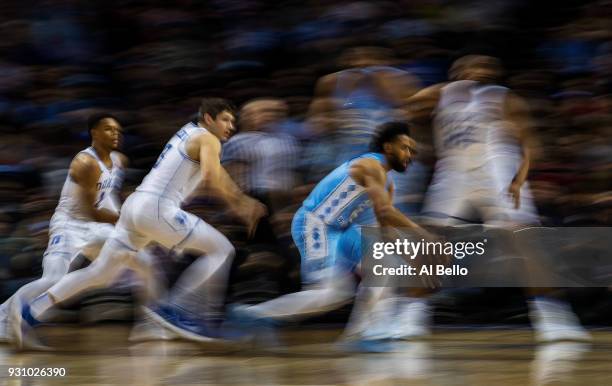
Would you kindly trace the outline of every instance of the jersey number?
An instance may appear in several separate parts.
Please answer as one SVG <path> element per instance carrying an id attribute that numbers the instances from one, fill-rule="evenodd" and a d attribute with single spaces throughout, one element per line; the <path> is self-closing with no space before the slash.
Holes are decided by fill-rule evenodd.
<path id="1" fill-rule="evenodd" d="M 153 167 L 154 168 L 156 168 L 164 158 L 166 154 L 172 147 L 172 145 L 171 144 L 167 144 L 164 148 L 157 160 Z"/>
<path id="2" fill-rule="evenodd" d="M 95 208 L 98 208 L 99 207 L 101 203 L 104 198 L 106 192 L 102 191 L 98 200 L 94 205 Z"/>

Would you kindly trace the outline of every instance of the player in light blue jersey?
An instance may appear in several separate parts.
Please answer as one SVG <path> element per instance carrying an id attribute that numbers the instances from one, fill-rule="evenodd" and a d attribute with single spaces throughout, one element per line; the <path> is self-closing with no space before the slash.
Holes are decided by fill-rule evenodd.
<path id="1" fill-rule="evenodd" d="M 315 169 L 315 173 L 325 174 L 340 164 L 366 152 L 378 126 L 385 122 L 406 120 L 406 103 L 412 95 L 418 91 L 418 81 L 408 72 L 396 66 L 397 62 L 391 50 L 382 47 L 370 46 L 358 46 L 343 51 L 339 59 L 339 64 L 342 70 L 323 76 L 316 84 L 315 97 L 309 112 L 313 118 L 324 114 L 325 110 L 331 108 L 331 120 L 336 128 L 335 135 L 327 140 L 326 146 L 333 146 L 333 151 L 321 160 L 329 158 L 330 162 L 327 170 Z M 415 198 L 425 191 L 428 167 L 418 159 L 413 161 L 410 169 L 402 174 L 391 170 L 390 174 L 395 186 L 395 206 L 406 214 L 414 213 L 421 203 Z M 318 160 L 317 166 L 328 166 Z M 418 134 L 413 132 L 413 137 L 417 138 Z"/>
<path id="2" fill-rule="evenodd" d="M 252 323 L 273 323 L 295 320 L 333 310 L 351 301 L 355 294 L 357 282 L 355 277 L 360 261 L 361 233 L 360 226 L 368 224 L 371 217 L 380 225 L 421 229 L 392 205 L 393 184 L 387 179 L 387 173 L 392 170 L 402 172 L 408 167 L 414 154 L 415 142 L 410 136 L 409 125 L 401 122 L 390 122 L 381 125 L 372 141 L 369 152 L 344 163 L 320 181 L 294 216 L 292 227 L 292 235 L 302 257 L 302 278 L 305 287 L 303 291 L 290 294 L 253 306 L 237 306 L 233 308 L 232 321 L 246 328 Z"/>
<path id="3" fill-rule="evenodd" d="M 345 69 L 324 76 L 318 80 L 315 91 L 315 100 L 329 99 L 332 103 L 338 128 L 337 146 L 340 150 L 336 156 L 338 164 L 346 161 L 366 152 L 377 127 L 384 122 L 404 119 L 403 106 L 408 98 L 417 91 L 417 81 L 406 71 L 393 67 L 393 55 L 391 51 L 381 47 L 360 46 L 345 50 L 339 58 L 339 64 Z M 321 103 L 312 103 L 311 114 L 317 115 Z"/>

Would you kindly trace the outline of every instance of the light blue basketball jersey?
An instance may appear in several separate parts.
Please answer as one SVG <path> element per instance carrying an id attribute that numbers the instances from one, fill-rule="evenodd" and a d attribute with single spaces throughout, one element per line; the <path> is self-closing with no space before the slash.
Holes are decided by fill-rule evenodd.
<path id="1" fill-rule="evenodd" d="M 398 119 L 395 112 L 395 106 L 382 95 L 377 82 L 381 73 L 406 74 L 403 70 L 386 66 L 373 66 L 369 67 L 347 69 L 338 73 L 336 79 L 336 83 L 331 97 L 339 102 L 339 108 L 336 112 L 338 120 L 340 137 L 339 142 L 342 152 L 338 153 L 336 160 L 339 164 L 367 151 L 369 144 L 377 126 L 385 122 Z"/>
<path id="2" fill-rule="evenodd" d="M 359 185 L 349 174 L 351 163 L 358 159 L 367 158 L 375 159 L 382 163 L 384 162 L 384 155 L 377 153 L 366 153 L 342 164 L 321 180 L 303 203 L 303 208 L 312 213 L 320 220 L 330 226 L 343 229 L 353 224 L 363 225 L 372 223 L 374 217 L 371 202 L 363 186 Z"/>
<path id="3" fill-rule="evenodd" d="M 372 67 L 356 68 L 350 69 L 339 72 L 338 74 L 335 88 L 333 92 L 333 97 L 342 101 L 343 108 L 357 109 L 362 110 L 390 111 L 395 108 L 377 92 L 377 87 L 374 83 L 376 74 L 381 72 L 399 74 L 405 74 L 405 71 L 393 67 L 385 66 L 370 66 Z M 351 77 L 360 77 L 361 79 L 356 83 L 350 80 Z"/>

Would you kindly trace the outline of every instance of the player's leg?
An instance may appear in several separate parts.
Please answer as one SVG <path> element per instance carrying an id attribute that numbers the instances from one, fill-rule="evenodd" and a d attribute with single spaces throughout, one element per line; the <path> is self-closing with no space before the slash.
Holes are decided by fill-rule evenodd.
<path id="1" fill-rule="evenodd" d="M 387 304 L 393 297 L 394 290 L 392 281 L 376 283 L 376 287 L 370 285 L 366 282 L 362 281 L 357 288 L 353 306 L 350 317 L 341 341 L 341 347 L 350 351 L 369 352 L 387 352 L 393 347 L 386 341 L 386 337 L 379 337 L 378 333 L 389 330 L 389 324 L 393 319 L 393 315 L 386 312 L 386 307 L 380 307 Z M 353 226 L 346 230 L 339 239 L 337 250 L 337 257 L 335 263 L 338 272 L 345 273 L 359 272 L 363 255 L 362 250 L 363 239 L 362 234 L 363 227 Z"/>
<path id="2" fill-rule="evenodd" d="M 439 169 L 435 172 L 432 182 L 427 191 L 422 213 L 422 223 L 443 227 L 466 223 L 474 216 L 472 205 L 472 187 L 476 184 L 467 173 L 451 170 Z M 381 314 L 394 314 L 391 328 L 386 328 L 386 338 L 393 339 L 410 339 L 419 338 L 427 335 L 431 332 L 432 310 L 428 298 L 434 291 L 426 288 L 409 288 L 403 293 L 392 299 L 386 299 L 378 305 Z M 377 336 L 382 337 L 383 333 Z"/>
<path id="3" fill-rule="evenodd" d="M 471 195 L 475 182 L 470 180 L 470 176 L 466 173 L 460 171 L 446 170 L 436 170 L 431 183 L 427 190 L 421 216 L 423 222 L 438 226 L 450 226 L 462 223 L 467 223 L 473 220 L 473 216 L 471 204 Z"/>
<path id="4" fill-rule="evenodd" d="M 85 280 L 84 283 L 106 287 L 112 285 L 118 275 L 126 269 L 133 269 L 138 275 L 137 297 L 140 304 L 147 304 L 160 298 L 165 288 L 164 283 L 155 265 L 155 258 L 147 246 L 125 261 L 123 269 L 112 273 L 104 263 L 98 267 L 89 271 L 89 275 L 101 281 L 94 280 L 90 282 L 81 275 L 72 277 L 75 281 Z M 97 258 L 104 243 L 113 228 L 110 224 L 102 224 L 92 223 L 87 241 L 79 253 L 73 255 L 80 256 L 89 262 Z M 142 317 L 135 325 L 129 340 L 166 340 L 173 339 L 172 335 L 151 321 L 147 323 Z M 63 288 L 67 288 L 80 293 L 94 288 L 92 287 L 80 288 L 67 281 Z M 64 271 L 57 279 L 45 286 L 28 299 L 32 299 L 46 290 L 58 281 L 65 273 Z M 52 318 L 51 313 L 54 307 L 45 312 L 44 319 Z M 98 275 L 97 270 L 103 271 L 105 275 Z M 114 260 L 110 258 L 107 263 Z M 118 261 L 117 266 L 122 265 Z M 73 297 L 69 294 L 64 296 Z"/>
<path id="5" fill-rule="evenodd" d="M 0 308 L 0 341 L 10 341 L 9 325 L 10 311 L 14 303 L 18 303 L 17 307 L 24 302 L 28 302 L 42 293 L 58 281 L 67 271 L 70 256 L 73 254 L 76 247 L 82 240 L 81 236 L 83 227 L 80 223 L 69 224 L 68 223 L 61 227 L 57 227 L 52 231 L 47 248 L 43 256 L 43 272 L 42 277 L 23 286 L 4 303 Z"/>
<path id="6" fill-rule="evenodd" d="M 105 244 L 96 260 L 88 267 L 71 273 L 63 277 L 60 281 L 50 288 L 43 294 L 35 299 L 30 306 L 32 316 L 37 320 L 43 321 L 48 319 L 47 311 L 57 304 L 90 290 L 101 288 L 111 285 L 118 275 L 126 268 L 127 264 L 131 257 L 136 251 L 114 238 L 110 238 Z"/>
<path id="7" fill-rule="evenodd" d="M 18 349 L 29 345 L 33 338 L 32 328 L 41 323 L 48 320 L 52 313 L 50 311 L 59 303 L 81 294 L 86 291 L 109 286 L 124 268 L 126 262 L 134 251 L 111 237 L 105 244 L 97 260 L 87 268 L 73 272 L 65 276 L 49 289 L 29 303 L 20 304 L 14 303 L 11 308 L 11 329 L 13 333 L 13 342 Z"/>
<path id="8" fill-rule="evenodd" d="M 104 245 L 96 261 L 87 268 L 73 272 L 65 276 L 48 290 L 29 303 L 24 304 L 19 307 L 12 307 L 11 314 L 12 319 L 11 328 L 16 339 L 15 343 L 17 347 L 22 348 L 32 328 L 39 323 L 48 319 L 50 310 L 58 303 L 69 299 L 86 291 L 110 285 L 123 270 L 133 262 L 133 257 L 137 249 L 141 248 L 148 243 L 147 237 L 137 232 L 133 222 L 134 209 L 133 205 L 129 205 L 130 199 L 124 205 L 123 212 L 114 234 Z"/>
<path id="9" fill-rule="evenodd" d="M 528 300 L 529 316 L 536 335 L 536 340 L 540 342 L 550 342 L 563 340 L 588 341 L 592 339 L 591 335 L 581 324 L 579 319 L 572 309 L 571 305 L 565 300 L 564 296 L 556 294 L 551 288 L 531 290 L 531 292 L 538 292 Z"/>
<path id="10" fill-rule="evenodd" d="M 332 230 L 302 209 L 295 214 L 292 226 L 292 235 L 302 257 L 302 277 L 305 289 L 301 291 L 285 295 L 275 299 L 252 306 L 240 307 L 237 311 L 245 317 L 281 322 L 281 321 L 298 320 L 335 309 L 351 301 L 355 293 L 356 281 L 354 274 L 343 264 L 336 260 L 338 256 L 338 244 L 343 232 Z"/>
<path id="11" fill-rule="evenodd" d="M 169 291 L 165 299 L 147 307 L 146 314 L 162 325 L 188 339 L 209 341 L 215 332 L 211 330 L 210 321 L 218 321 L 224 301 L 228 278 L 234 254 L 234 248 L 225 236 L 196 216 L 184 211 L 171 202 L 159 202 L 159 220 L 142 224 L 150 238 L 175 251 L 187 251 L 201 256 L 186 270 Z"/>
<path id="12" fill-rule="evenodd" d="M 126 267 L 126 262 L 130 260 L 135 251 L 116 239 L 110 238 L 105 244 L 96 261 L 86 268 L 71 273 L 64 276 L 56 283 L 29 303 L 14 303 L 11 308 L 11 327 L 14 345 L 18 348 L 23 348 L 24 346 L 37 345 L 35 337 L 31 330 L 37 325 L 48 320 L 52 315 L 52 311 L 57 304 L 79 295 L 86 291 L 109 286 Z"/>
<path id="13" fill-rule="evenodd" d="M 111 285 L 118 275 L 127 267 L 134 264 L 134 256 L 138 250 L 147 244 L 149 240 L 146 235 L 139 232 L 135 219 L 138 207 L 132 195 L 124 205 L 122 215 L 115 228 L 112 235 L 105 243 L 95 261 L 86 268 L 70 273 L 43 294 L 32 301 L 29 306 L 33 320 L 46 320 L 46 314 L 55 304 L 65 301 L 86 291 Z M 97 224 L 92 223 L 90 231 L 97 233 Z M 98 237 L 94 234 L 90 239 L 95 241 Z"/>
<path id="14" fill-rule="evenodd" d="M 351 301 L 355 293 L 356 280 L 353 274 L 332 269 L 330 269 L 322 282 L 315 284 L 308 285 L 304 290 L 282 296 L 278 298 L 255 305 L 246 307 L 241 310 L 249 313 L 252 317 L 279 322 L 300 320 L 310 316 L 318 315 L 338 308 Z"/>
<path id="15" fill-rule="evenodd" d="M 64 255 L 55 253 L 47 253 L 43 259 L 43 273 L 42 277 L 23 286 L 19 290 L 3 303 L 0 309 L 0 342 L 8 342 L 10 339 L 8 326 L 9 312 L 11 307 L 14 302 L 28 302 L 45 291 L 58 281 L 67 272 L 68 266 L 68 260 Z"/>
<path id="16" fill-rule="evenodd" d="M 8 298 L 0 307 L 0 343 L 8 343 L 9 341 L 8 315 L 9 306 L 12 298 Z"/>
<path id="17" fill-rule="evenodd" d="M 150 244 L 136 254 L 137 267 L 135 270 L 138 274 L 138 284 L 137 300 L 140 305 L 147 305 L 157 302 L 166 297 L 167 283 L 164 274 L 160 270 L 157 263 L 158 257 L 163 249 L 167 254 L 169 252 L 158 245 Z M 135 311 L 136 319 L 129 336 L 129 341 L 133 342 L 152 341 L 157 341 L 161 340 L 166 341 L 178 338 L 179 336 L 171 331 L 161 326 L 146 314 L 144 307 L 138 307 Z"/>
<path id="18" fill-rule="evenodd" d="M 235 252 L 234 247 L 226 237 L 212 226 L 190 214 L 185 212 L 187 216 L 194 217 L 196 224 L 192 230 L 175 248 L 200 255 L 201 256 L 187 268 L 169 291 L 168 298 L 169 302 L 182 308 L 197 313 L 203 314 L 206 318 L 217 319 L 221 316 L 231 266 Z"/>
<path id="19" fill-rule="evenodd" d="M 167 286 L 166 280 L 157 263 L 158 256 L 155 252 L 155 246 L 150 244 L 138 252 L 128 264 L 130 268 L 138 275 L 138 287 L 137 296 L 141 304 L 147 304 L 158 300 L 166 296 Z"/>
<path id="20" fill-rule="evenodd" d="M 377 332 L 389 330 L 389 322 L 392 320 L 394 312 L 389 313 L 385 306 L 393 299 L 394 289 L 390 286 L 382 286 L 372 287 L 363 282 L 358 286 L 353 307 L 347 326 L 343 335 L 344 339 L 353 340 L 365 340 L 378 339 Z M 348 229 L 342 236 L 338 244 L 338 257 L 336 265 L 342 267 L 342 271 L 347 272 L 358 271 L 361 269 L 362 251 L 362 228 L 355 226 Z"/>
<path id="21" fill-rule="evenodd" d="M 87 266 L 99 255 L 101 249 L 106 241 L 111 235 L 114 229 L 113 225 L 106 223 L 100 223 L 92 222 L 87 224 L 87 234 L 78 247 L 78 250 L 71 255 L 68 272 L 72 272 Z"/>
<path id="22" fill-rule="evenodd" d="M 163 286 L 163 282 L 155 268 L 155 258 L 148 247 L 144 247 L 139 249 L 138 253 L 130 255 L 130 259 L 125 260 L 123 269 L 130 269 L 136 272 L 141 283 L 137 294 L 140 300 L 145 304 L 161 296 Z M 87 224 L 88 230 L 87 238 L 81 244 L 79 251 L 74 254 L 70 265 L 69 272 L 83 268 L 89 263 L 97 259 L 103 246 L 114 230 L 116 228 L 110 224 L 93 222 Z M 116 233 L 117 239 L 125 245 L 137 250 L 148 238 L 139 232 L 133 223 L 127 219 L 129 216 L 124 216 Z M 133 210 L 134 204 L 125 204 L 124 211 L 133 214 Z"/>
<path id="23" fill-rule="evenodd" d="M 417 283 L 413 280 L 414 286 L 396 288 L 394 292 L 395 295 L 384 299 L 378 304 L 375 312 L 383 322 L 379 324 L 379 328 L 374 330 L 380 339 L 408 340 L 417 339 L 430 335 L 433 316 L 433 308 L 430 304 L 429 297 L 437 291 L 437 290 L 428 286 L 424 286 L 424 282 Z M 400 228 L 398 237 L 403 238 L 413 238 L 417 239 L 421 239 L 408 230 L 401 230 Z M 443 234 L 446 227 L 442 228 L 436 227 L 427 230 L 435 234 Z M 426 259 L 418 264 L 427 264 Z M 394 320 L 390 325 L 386 320 Z M 448 219 L 443 223 L 449 224 Z M 402 283 L 405 285 L 409 283 Z"/>
<path id="24" fill-rule="evenodd" d="M 68 272 L 74 258 L 82 254 L 91 260 L 97 256 L 102 246 L 113 230 L 113 226 L 109 224 L 93 223 L 88 224 L 83 224 L 73 227 L 67 226 L 56 232 L 50 237 L 50 244 L 43 258 L 43 275 L 40 279 L 21 288 L 15 295 L 19 296 L 20 300 L 26 302 L 30 301 L 47 290 L 56 283 Z M 74 252 L 76 248 L 80 248 L 78 252 Z"/>
<path id="25" fill-rule="evenodd" d="M 129 258 L 125 260 L 123 269 L 115 274 L 119 275 L 126 270 L 133 270 L 136 274 L 136 299 L 139 304 L 149 304 L 161 298 L 166 288 L 165 281 L 157 268 L 153 245 L 149 244 L 134 254 L 130 254 Z M 121 226 L 117 228 L 118 239 L 124 243 L 133 246 L 135 250 L 146 241 L 147 237 L 136 231 L 142 227 L 139 221 L 133 221 L 136 210 L 141 210 L 138 205 L 130 202 L 142 200 L 127 200 L 123 210 L 126 215 L 120 222 Z M 174 336 L 144 315 L 139 315 L 130 334 L 130 341 L 157 340 L 173 340 Z M 90 223 L 90 236 L 78 255 L 89 262 L 97 257 L 106 239 L 108 227 L 113 228 L 109 224 L 95 223 Z M 107 279 L 112 282 L 106 285 L 110 285 L 116 281 L 117 277 Z M 138 315 L 141 308 L 137 308 Z M 145 232 L 151 229 L 144 229 Z"/>
<path id="26" fill-rule="evenodd" d="M 544 288 L 525 288 L 525 295 L 528 299 L 529 315 L 538 341 L 545 342 L 564 340 L 590 340 L 591 336 L 583 326 L 567 301 L 558 289 Z M 486 223 L 511 229 L 520 226 L 539 226 L 539 220 L 532 196 L 527 183 L 522 186 L 520 196 L 520 207 L 516 208 L 512 199 L 507 192 L 507 188 L 511 180 L 511 173 L 504 173 L 498 169 L 499 173 L 490 183 L 490 193 L 484 193 L 481 201 L 483 202 L 482 208 L 483 218 Z M 528 260 L 524 263 L 529 264 L 530 256 L 523 256 Z"/>

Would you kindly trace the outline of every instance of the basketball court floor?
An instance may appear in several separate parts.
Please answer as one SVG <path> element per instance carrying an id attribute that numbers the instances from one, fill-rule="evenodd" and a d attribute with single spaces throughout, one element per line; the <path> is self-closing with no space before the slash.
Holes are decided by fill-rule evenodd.
<path id="1" fill-rule="evenodd" d="M 362 354 L 348 353 L 335 342 L 340 333 L 339 329 L 295 330 L 283 334 L 284 346 L 264 349 L 241 346 L 232 347 L 179 341 L 131 344 L 127 342 L 129 328 L 124 325 L 109 324 L 89 327 L 48 327 L 40 331 L 56 351 L 41 353 L 16 353 L 7 345 L 0 346 L 0 385 L 16 386 L 71 385 L 295 385 L 454 385 L 578 385 L 583 386 L 612 385 L 612 330 L 594 330 L 594 343 L 562 342 L 544 345 L 535 345 L 530 329 L 483 329 L 467 328 L 438 329 L 432 337 L 426 340 L 397 344 L 392 352 L 381 354 Z M 15 368 L 65 368 L 64 377 L 15 377 Z"/>

